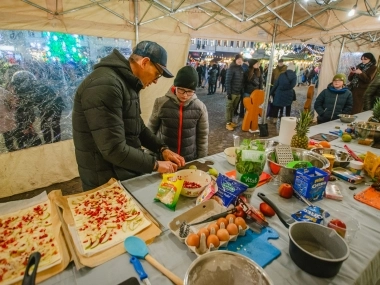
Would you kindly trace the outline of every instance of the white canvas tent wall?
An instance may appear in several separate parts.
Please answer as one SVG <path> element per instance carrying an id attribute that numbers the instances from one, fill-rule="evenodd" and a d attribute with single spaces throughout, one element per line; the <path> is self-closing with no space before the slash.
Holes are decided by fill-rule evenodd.
<path id="1" fill-rule="evenodd" d="M 377 31 L 379 23 L 376 17 L 379 6 L 379 0 L 358 0 L 358 13 L 353 18 L 348 18 L 347 13 L 357 0 L 310 0 L 306 3 L 302 0 L 149 0 L 145 1 L 103 0 L 0 0 L 0 29 L 57 31 L 67 33 L 130 39 L 134 41 L 149 40 L 156 41 L 167 49 L 169 56 L 168 68 L 175 73 L 185 62 L 191 37 L 270 42 L 275 18 L 279 21 L 275 42 L 308 42 L 318 44 L 327 43 L 327 53 L 322 67 L 324 71 L 321 86 L 325 86 L 335 72 L 340 48 L 339 36 L 356 37 L 356 41 L 351 44 L 350 50 L 367 51 L 373 48 L 377 57 L 379 44 Z M 7 196 L 71 179 L 78 176 L 72 141 L 65 141 L 0 155 L 0 196 Z M 141 94 L 142 115 L 145 120 L 149 117 L 155 97 L 163 95 L 173 82 L 167 79 L 161 79 L 157 85 L 150 87 Z"/>

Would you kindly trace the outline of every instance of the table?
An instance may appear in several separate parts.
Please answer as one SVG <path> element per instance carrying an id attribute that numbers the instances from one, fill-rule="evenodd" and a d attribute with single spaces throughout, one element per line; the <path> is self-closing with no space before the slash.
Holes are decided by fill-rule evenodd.
<path id="1" fill-rule="evenodd" d="M 337 182 L 344 196 L 343 201 L 338 201 L 326 199 L 314 203 L 329 211 L 338 210 L 353 216 L 361 222 L 361 228 L 349 245 L 351 253 L 348 259 L 344 262 L 338 275 L 333 278 L 325 279 L 315 277 L 304 272 L 295 265 L 288 252 L 288 231 L 281 223 L 277 216 L 268 219 L 270 225 L 279 233 L 280 238 L 276 240 L 270 240 L 272 244 L 281 250 L 281 255 L 264 268 L 275 284 L 318 284 L 375 284 L 380 278 L 380 211 L 357 201 L 353 199 L 353 194 L 361 191 L 368 186 L 361 185 L 354 191 L 348 189 L 351 184 L 341 181 Z M 151 174 L 142 176 L 122 182 L 123 186 L 165 227 L 164 231 L 149 247 L 150 254 L 166 267 L 180 277 L 184 277 L 187 270 L 192 261 L 196 259 L 196 255 L 188 250 L 185 244 L 181 243 L 168 229 L 168 223 L 175 217 L 195 206 L 194 198 L 181 197 L 174 212 L 157 202 L 152 202 L 162 177 L 158 174 Z M 115 285 L 132 276 L 138 277 L 129 261 L 130 256 L 126 253 L 102 265 L 92 269 L 86 268 L 77 271 L 72 264 L 63 272 L 45 281 L 43 285 L 65 284 L 96 285 Z M 283 211 L 288 214 L 293 213 L 306 206 L 296 198 L 284 199 L 277 194 L 277 186 L 269 183 L 256 189 L 254 193 L 263 192 Z M 169 280 L 143 259 L 142 263 L 153 285 L 167 285 L 172 284 Z M 223 152 L 204 158 L 214 162 L 213 167 L 224 173 L 235 168 L 226 161 Z M 311 127 L 309 136 L 322 132 L 326 133 L 337 125 L 345 127 L 339 120 Z M 379 153 L 379 151 L 350 142 L 350 146 L 356 153 L 364 153 L 368 150 Z M 254 194 L 250 202 L 257 208 L 261 200 Z M 370 116 L 371 112 L 360 113 L 357 121 L 365 120 Z M 330 143 L 335 146 L 342 147 L 345 143 L 337 139 Z"/>

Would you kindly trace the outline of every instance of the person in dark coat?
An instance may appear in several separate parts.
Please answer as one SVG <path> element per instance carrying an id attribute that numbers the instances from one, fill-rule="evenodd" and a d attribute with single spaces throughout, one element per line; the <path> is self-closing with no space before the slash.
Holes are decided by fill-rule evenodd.
<path id="1" fill-rule="evenodd" d="M 203 69 L 200 62 L 199 62 L 197 66 L 196 70 L 198 74 L 198 87 L 201 87 L 202 79 L 202 75 Z"/>
<path id="2" fill-rule="evenodd" d="M 227 94 L 226 111 L 226 129 L 232 131 L 237 125 L 231 121 L 233 117 L 234 112 L 238 105 L 243 89 L 243 78 L 244 72 L 242 66 L 241 66 L 243 62 L 243 58 L 241 54 L 237 54 L 233 63 L 232 63 L 227 71 L 226 78 L 226 90 Z"/>
<path id="3" fill-rule="evenodd" d="M 287 70 L 287 65 L 284 65 L 283 60 L 284 59 L 279 59 L 278 64 L 276 67 L 273 71 L 271 81 L 271 83 L 273 86 L 281 74 Z"/>
<path id="4" fill-rule="evenodd" d="M 369 85 L 375 77 L 377 70 L 376 63 L 376 59 L 372 53 L 364 53 L 361 58 L 362 63 L 350 69 L 350 73 L 347 79 L 350 81 L 349 86 L 353 96 L 353 108 L 350 114 L 355 114 L 363 112 L 364 102 L 364 94 Z"/>
<path id="5" fill-rule="evenodd" d="M 307 78 L 308 85 L 311 85 L 312 83 L 313 78 L 316 76 L 315 68 L 313 65 L 308 73 Z"/>
<path id="6" fill-rule="evenodd" d="M 208 94 L 206 95 L 210 95 L 215 94 L 216 90 L 217 81 L 218 73 L 217 64 L 213 64 L 210 71 L 209 70 L 208 77 L 208 84 L 209 82 L 208 89 Z"/>
<path id="7" fill-rule="evenodd" d="M 350 92 L 345 84 L 346 78 L 345 74 L 336 74 L 333 78 L 332 83 L 318 95 L 314 104 L 314 109 L 318 115 L 317 120 L 318 124 L 324 123 L 332 120 L 339 119 L 338 114 L 350 114 L 353 107 L 353 99 L 351 91 Z"/>
<path id="8" fill-rule="evenodd" d="M 36 116 L 34 108 L 36 105 L 35 99 L 36 93 L 35 86 L 36 88 L 36 77 L 28 71 L 20 70 L 13 74 L 10 84 L 10 88 L 17 98 L 16 117 L 16 121 L 17 127 L 13 130 L 12 134 L 16 141 L 17 148 L 22 149 L 40 145 L 43 143 L 35 130 L 33 124 L 36 120 Z"/>
<path id="9" fill-rule="evenodd" d="M 380 73 L 379 71 L 377 75 L 375 78 L 372 82 L 368 87 L 364 95 L 364 105 L 363 110 L 365 111 L 372 110 L 376 101 L 379 99 L 380 99 Z"/>
<path id="10" fill-rule="evenodd" d="M 148 41 L 141 41 L 133 50 L 128 60 L 116 49 L 94 66 L 94 71 L 85 78 L 78 88 L 75 95 L 72 120 L 73 126 L 73 138 L 80 177 L 84 190 L 95 188 L 107 182 L 112 178 L 123 180 L 129 179 L 145 173 L 156 171 L 161 173 L 174 172 L 185 163 L 183 157 L 169 150 L 163 141 L 155 136 L 145 125 L 141 117 L 139 91 L 154 83 L 162 76 L 169 78 L 174 76 L 166 69 L 167 54 L 164 48 L 154 42 Z M 157 162 L 156 157 L 144 151 L 142 147 L 161 155 L 164 159 Z"/>
<path id="11" fill-rule="evenodd" d="M 209 132 L 208 113 L 205 104 L 197 98 L 195 92 L 197 85 L 197 74 L 193 68 L 185 66 L 179 70 L 174 81 L 174 86 L 169 90 L 165 96 L 156 99 L 154 104 L 153 111 L 149 119 L 148 128 L 155 134 L 164 141 L 165 144 L 173 151 L 184 157 L 186 161 L 190 161 L 207 156 L 208 148 L 208 136 Z"/>
<path id="12" fill-rule="evenodd" d="M 294 71 L 295 67 L 293 64 L 292 67 L 288 66 L 286 71 L 280 74 L 272 89 L 270 94 L 273 98 L 273 105 L 271 109 L 271 116 L 269 116 L 273 118 L 273 123 L 277 123 L 278 113 L 281 109 L 282 112 L 283 107 L 286 107 L 286 116 L 290 116 L 291 106 L 294 99 L 294 91 L 293 89 L 296 85 L 297 79 L 296 75 Z"/>
<path id="13" fill-rule="evenodd" d="M 244 98 L 250 96 L 253 91 L 259 89 L 263 89 L 263 80 L 259 66 L 259 62 L 257 60 L 253 59 L 249 59 L 248 61 L 249 67 L 248 71 L 244 73 L 244 78 L 243 82 L 244 90 Z M 241 103 L 240 108 L 240 113 L 244 115 L 244 107 L 243 103 Z"/>
<path id="14" fill-rule="evenodd" d="M 222 89 L 221 91 L 222 93 L 225 92 L 225 83 L 227 71 L 227 67 L 228 66 L 224 65 L 220 73 L 220 82 Z"/>

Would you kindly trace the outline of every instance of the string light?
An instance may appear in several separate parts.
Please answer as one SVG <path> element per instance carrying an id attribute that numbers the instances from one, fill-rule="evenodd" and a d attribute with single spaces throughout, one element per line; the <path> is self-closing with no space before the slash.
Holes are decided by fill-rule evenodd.
<path id="1" fill-rule="evenodd" d="M 358 0 L 356 2 L 356 3 L 350 11 L 349 10 L 348 16 L 351 17 L 356 13 L 357 6 Z"/>

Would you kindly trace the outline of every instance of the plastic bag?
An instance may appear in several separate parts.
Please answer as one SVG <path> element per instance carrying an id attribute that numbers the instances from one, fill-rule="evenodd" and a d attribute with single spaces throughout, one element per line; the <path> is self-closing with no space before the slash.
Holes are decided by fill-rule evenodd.
<path id="1" fill-rule="evenodd" d="M 163 178 L 160 184 L 155 199 L 154 197 L 154 201 L 159 201 L 169 208 L 173 210 L 175 210 L 179 197 L 183 187 L 184 181 L 184 180 L 179 178 L 176 173 L 171 173 L 169 174 L 163 174 Z"/>

